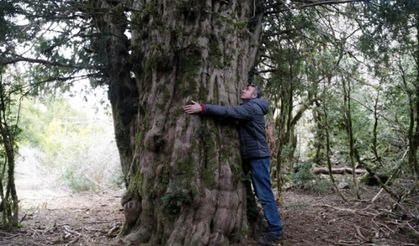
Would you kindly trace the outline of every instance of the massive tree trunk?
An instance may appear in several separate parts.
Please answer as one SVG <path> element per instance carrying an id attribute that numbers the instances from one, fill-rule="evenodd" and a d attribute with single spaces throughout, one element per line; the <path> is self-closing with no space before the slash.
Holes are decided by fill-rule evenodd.
<path id="1" fill-rule="evenodd" d="M 247 213 L 246 189 L 242 181 L 243 170 L 240 158 L 236 125 L 232 122 L 187 115 L 182 110 L 182 106 L 192 100 L 229 105 L 239 104 L 239 89 L 248 82 L 249 72 L 254 65 L 261 29 L 260 1 L 197 1 L 193 0 L 171 1 L 146 1 L 134 0 L 132 6 L 123 6 L 116 1 L 95 1 L 96 8 L 105 9 L 95 16 L 96 24 L 103 35 L 107 34 L 105 56 L 107 60 L 105 74 L 109 79 L 109 95 L 113 110 L 117 143 L 120 152 L 123 171 L 127 185 L 127 192 L 122 201 L 126 218 L 123 232 L 128 240 L 136 243 L 149 242 L 153 245 L 217 245 L 241 241 L 250 231 Z M 127 19 L 131 21 L 132 37 L 130 44 L 124 33 L 127 26 Z M 128 10 L 132 12 L 129 19 L 123 13 Z"/>

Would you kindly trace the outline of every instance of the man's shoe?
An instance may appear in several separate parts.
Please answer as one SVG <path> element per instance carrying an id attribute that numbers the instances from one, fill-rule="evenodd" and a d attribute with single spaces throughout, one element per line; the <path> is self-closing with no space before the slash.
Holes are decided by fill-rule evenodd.
<path id="1" fill-rule="evenodd" d="M 277 241 L 278 243 L 281 238 L 281 234 L 283 233 L 279 233 L 268 232 L 264 233 L 263 233 L 261 237 L 260 237 L 258 241 L 259 245 L 276 245 Z"/>

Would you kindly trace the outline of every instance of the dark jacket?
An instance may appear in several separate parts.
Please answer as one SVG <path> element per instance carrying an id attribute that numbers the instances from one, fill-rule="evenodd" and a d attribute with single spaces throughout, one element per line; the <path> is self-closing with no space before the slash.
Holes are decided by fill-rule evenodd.
<path id="1" fill-rule="evenodd" d="M 240 150 L 242 158 L 254 158 L 269 157 L 270 153 L 268 145 L 266 141 L 265 122 L 264 116 L 268 111 L 268 101 L 261 98 L 256 98 L 244 102 L 237 106 L 225 106 L 206 104 L 203 105 L 203 114 L 218 116 L 218 117 L 235 119 L 239 120 Z"/>

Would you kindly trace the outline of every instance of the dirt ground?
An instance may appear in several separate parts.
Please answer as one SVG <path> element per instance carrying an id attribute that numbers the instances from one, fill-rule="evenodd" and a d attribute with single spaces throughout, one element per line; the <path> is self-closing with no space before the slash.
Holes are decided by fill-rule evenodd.
<path id="1" fill-rule="evenodd" d="M 52 192 L 48 190 L 43 191 L 23 192 L 19 192 L 20 203 L 20 207 L 21 228 L 12 232 L 0 231 L 0 245 L 26 245 L 24 246 L 34 245 L 120 245 L 115 238 L 122 224 L 123 216 L 120 204 L 120 199 L 123 192 L 89 193 L 80 193 L 74 194 L 63 192 Z"/>
<path id="2" fill-rule="evenodd" d="M 380 245 L 384 246 L 391 245 L 419 245 L 419 221 L 417 217 L 412 218 L 411 208 L 396 212 L 392 208 L 393 203 L 386 194 L 382 194 L 373 204 L 370 200 L 378 193 L 378 188 L 369 188 L 359 200 L 345 202 L 338 196 L 334 194 L 324 195 L 309 194 L 300 192 L 288 192 L 284 194 L 283 218 L 285 226 L 285 236 L 280 245 L 344 245 Z M 417 200 L 414 216 L 418 215 L 419 200 Z M 353 197 L 353 195 L 346 194 L 348 198 Z"/>
<path id="3" fill-rule="evenodd" d="M 284 239 L 278 245 L 370 245 L 419 245 L 419 223 L 418 218 L 412 218 L 412 212 L 418 212 L 418 200 L 412 202 L 413 210 L 405 208 L 396 213 L 392 209 L 392 204 L 384 192 L 375 203 L 369 202 L 379 189 L 369 188 L 360 200 L 344 203 L 341 198 L 334 194 L 316 194 L 299 191 L 288 191 L 284 193 L 281 208 L 285 229 Z M 108 192 L 96 194 L 86 193 L 72 194 L 43 191 L 34 192 L 26 193 L 21 193 L 21 228 L 14 231 L 0 231 L 0 245 L 123 245 L 116 236 L 120 230 L 123 220 L 123 215 L 120 205 L 121 191 Z"/>

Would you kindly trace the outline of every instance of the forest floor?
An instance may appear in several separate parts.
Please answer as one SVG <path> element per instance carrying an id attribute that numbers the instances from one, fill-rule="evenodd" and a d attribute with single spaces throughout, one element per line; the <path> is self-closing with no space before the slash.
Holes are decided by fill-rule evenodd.
<path id="1" fill-rule="evenodd" d="M 378 192 L 378 188 L 372 187 L 362 191 L 362 199 L 344 203 L 341 198 L 334 193 L 321 194 L 292 190 L 283 193 L 283 200 L 280 206 L 285 228 L 285 236 L 278 245 L 364 245 L 419 245 L 419 223 L 417 219 L 413 219 L 410 212 L 406 210 L 396 213 L 392 209 L 393 204 L 384 192 L 373 204 L 369 200 Z M 123 215 L 120 204 L 122 191 L 118 191 L 98 193 L 79 193 L 75 194 L 61 193 L 55 193 L 48 191 L 32 191 L 28 193 L 20 193 L 21 215 L 21 227 L 13 231 L 0 231 L 0 245 L 114 245 L 122 245 L 117 236 L 123 221 Z M 254 245 L 250 241 L 247 245 Z M 416 205 L 415 212 L 419 209 Z"/>

